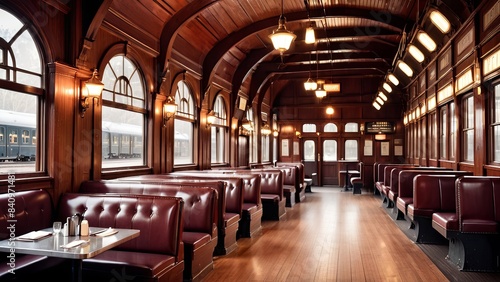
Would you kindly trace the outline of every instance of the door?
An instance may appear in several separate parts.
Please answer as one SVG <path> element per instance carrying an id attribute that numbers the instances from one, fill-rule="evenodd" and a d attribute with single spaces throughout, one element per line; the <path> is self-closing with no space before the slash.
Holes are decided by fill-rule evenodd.
<path id="1" fill-rule="evenodd" d="M 318 183 L 319 179 L 317 156 L 317 140 L 315 139 L 303 138 L 303 152 L 304 156 L 303 160 L 304 166 L 304 173 L 307 178 L 313 178 L 313 185 L 321 185 Z M 315 177 L 312 176 L 315 172 Z"/>
<path id="2" fill-rule="evenodd" d="M 337 164 L 338 156 L 338 143 L 337 139 L 331 138 L 323 138 L 321 141 L 321 146 L 322 150 L 320 159 L 319 164 L 321 168 L 321 175 L 322 181 L 321 181 L 323 185 L 338 185 L 338 162 Z"/>

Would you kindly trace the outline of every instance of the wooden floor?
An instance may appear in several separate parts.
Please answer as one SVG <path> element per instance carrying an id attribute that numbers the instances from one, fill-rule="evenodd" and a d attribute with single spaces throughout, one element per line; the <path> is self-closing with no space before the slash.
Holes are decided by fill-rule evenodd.
<path id="1" fill-rule="evenodd" d="M 243 238 L 238 240 L 238 248 L 228 255 L 215 258 L 213 271 L 205 277 L 204 282 L 217 281 L 406 281 L 449 281 L 428 256 L 401 231 L 381 206 L 381 199 L 370 193 L 355 195 L 349 192 L 342 192 L 340 188 L 330 187 L 313 187 L 313 193 L 306 194 L 306 201 L 287 209 L 286 215 L 279 221 L 264 221 L 262 234 L 252 238 Z"/>

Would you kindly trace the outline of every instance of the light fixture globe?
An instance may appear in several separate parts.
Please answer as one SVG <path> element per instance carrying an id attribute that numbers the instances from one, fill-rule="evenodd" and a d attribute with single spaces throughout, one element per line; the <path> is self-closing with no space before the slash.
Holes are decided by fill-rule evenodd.
<path id="1" fill-rule="evenodd" d="M 273 34 L 269 35 L 269 37 L 272 41 L 274 48 L 280 52 L 280 54 L 282 54 L 290 48 L 291 43 L 295 40 L 296 36 L 293 32 L 287 30 L 285 26 L 285 20 L 286 22 L 285 16 L 281 15 L 279 20 L 279 24 L 277 29 L 273 31 Z"/>
<path id="2" fill-rule="evenodd" d="M 312 91 L 317 89 L 317 83 L 309 77 L 307 81 L 305 82 L 304 83 L 304 87 L 306 91 Z"/>

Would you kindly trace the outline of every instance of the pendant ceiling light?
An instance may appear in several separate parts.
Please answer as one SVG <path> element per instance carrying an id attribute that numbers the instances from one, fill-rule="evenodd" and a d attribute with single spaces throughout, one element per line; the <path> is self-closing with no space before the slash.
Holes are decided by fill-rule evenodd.
<path id="1" fill-rule="evenodd" d="M 287 30 L 285 26 L 286 18 L 284 17 L 283 6 L 283 0 L 282 1 L 282 11 L 279 20 L 279 24 L 277 29 L 273 31 L 273 34 L 269 35 L 269 36 L 273 43 L 274 48 L 279 51 L 281 55 L 290 48 L 291 43 L 295 40 L 296 36 L 293 32 Z"/>
<path id="2" fill-rule="evenodd" d="M 317 89 L 317 83 L 313 80 L 311 78 L 311 67 L 312 63 L 311 58 L 311 53 L 310 55 L 310 64 L 309 77 L 305 83 L 304 81 L 304 87 L 306 91 L 313 91 Z"/>

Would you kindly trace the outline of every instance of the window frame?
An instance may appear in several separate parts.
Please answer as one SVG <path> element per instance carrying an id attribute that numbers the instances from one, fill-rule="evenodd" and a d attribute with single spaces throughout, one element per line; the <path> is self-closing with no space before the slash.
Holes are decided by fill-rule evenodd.
<path id="1" fill-rule="evenodd" d="M 104 111 L 104 107 L 115 109 L 119 111 L 126 111 L 134 114 L 138 114 L 142 115 L 141 121 L 142 127 L 142 148 L 141 152 L 142 160 L 142 164 L 135 164 L 131 163 L 120 166 L 104 166 L 104 162 L 106 155 L 104 151 L 103 142 L 101 142 L 101 170 L 103 174 L 121 170 L 132 170 L 144 168 L 148 166 L 148 154 L 147 129 L 148 111 L 147 107 L 148 103 L 148 98 L 146 84 L 146 78 L 139 63 L 129 54 L 125 54 L 119 52 L 109 55 L 103 65 L 102 80 L 105 85 L 102 94 L 101 130 L 104 134 L 106 128 L 103 123 L 113 124 L 117 122 L 103 121 Z M 130 133 L 124 131 L 120 133 L 110 132 L 108 159 L 113 158 L 129 158 L 134 159 L 136 155 L 135 151 L 131 143 L 136 138 L 131 138 Z M 138 99 L 132 92 L 129 96 L 129 91 L 116 91 L 117 87 L 119 90 L 132 88 L 131 79 L 134 75 L 138 75 L 142 90 L 142 99 Z M 122 59 L 122 68 L 126 66 L 125 62 L 132 64 L 134 68 L 133 72 L 129 73 L 125 70 L 121 73 L 116 73 L 117 69 L 110 64 L 115 59 Z M 108 71 L 115 77 L 112 89 L 106 89 Z M 123 145 L 122 134 L 129 142 L 126 147 L 128 147 L 128 153 L 122 152 Z M 130 102 L 124 103 L 115 99 L 118 97 L 126 100 L 130 98 Z M 137 100 L 142 101 L 142 107 L 133 104 Z M 113 147 L 117 148 L 118 152 L 114 156 Z M 103 98 L 109 94 L 112 100 Z"/>

